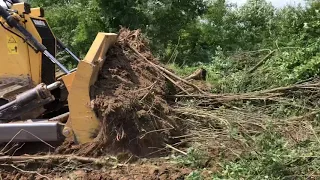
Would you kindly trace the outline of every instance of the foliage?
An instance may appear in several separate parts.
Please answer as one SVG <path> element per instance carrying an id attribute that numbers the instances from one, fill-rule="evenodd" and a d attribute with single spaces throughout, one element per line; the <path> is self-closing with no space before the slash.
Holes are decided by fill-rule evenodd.
<path id="1" fill-rule="evenodd" d="M 319 1 L 307 1 L 307 7 L 297 7 L 287 6 L 278 10 L 265 0 L 248 0 L 243 6 L 238 7 L 223 0 L 213 0 L 209 1 L 199 0 L 174 1 L 164 0 L 151 1 L 147 0 L 129 0 L 113 1 L 91 0 L 87 1 L 79 0 L 56 0 L 52 1 L 44 0 L 28 0 L 34 6 L 40 6 L 45 8 L 46 15 L 54 32 L 64 42 L 80 57 L 84 56 L 98 32 L 117 32 L 121 25 L 133 29 L 141 28 L 150 40 L 154 52 L 165 62 L 173 63 L 180 66 L 206 64 L 210 67 L 217 66 L 219 62 L 226 63 L 216 59 L 221 57 L 221 53 L 225 56 L 230 65 L 236 63 L 231 57 L 244 51 L 254 51 L 262 49 L 274 49 L 286 47 L 299 47 L 299 52 L 291 51 L 281 51 L 276 59 L 286 63 L 286 70 L 295 71 L 288 79 L 296 79 L 307 78 L 318 74 L 317 70 L 319 46 Z M 72 63 L 71 59 L 61 55 L 62 60 L 68 63 Z M 215 72 L 225 71 L 224 66 L 222 67 Z M 244 69 L 235 69 L 238 67 L 232 67 L 234 71 Z"/>
<path id="2" fill-rule="evenodd" d="M 197 17 L 201 14 L 205 12 L 206 6 L 202 0 L 188 0 L 184 1 L 176 0 L 172 1 L 164 0 L 153 1 L 149 0 L 121 0 L 114 1 L 92 0 L 87 1 L 81 0 L 72 0 L 68 1 L 60 0 L 51 1 L 43 0 L 29 0 L 33 7 L 44 7 L 47 18 L 55 34 L 79 56 L 82 57 L 85 55 L 98 32 L 112 32 L 117 33 L 121 26 L 127 27 L 131 29 L 142 29 L 150 38 L 154 47 L 160 55 L 164 53 L 169 44 L 176 43 L 178 39 L 178 33 Z M 71 59 L 65 60 L 70 63 Z"/>
<path id="3" fill-rule="evenodd" d="M 196 148 L 190 147 L 192 148 L 189 148 L 186 156 L 179 156 L 175 157 L 175 160 L 177 164 L 184 166 L 195 168 L 203 168 L 205 167 L 207 162 L 209 158 L 207 154 L 206 153 L 202 151 L 197 148 Z"/>
<path id="4" fill-rule="evenodd" d="M 317 143 L 307 140 L 298 144 L 294 147 L 290 147 L 281 135 L 273 132 L 268 132 L 255 139 L 257 144 L 258 149 L 253 150 L 250 155 L 234 162 L 229 162 L 224 165 L 224 170 L 220 174 L 216 174 L 213 179 L 303 179 L 310 178 L 319 173 L 319 159 L 317 156 L 319 149 Z"/>
<path id="5" fill-rule="evenodd" d="M 203 180 L 204 179 L 201 174 L 198 170 L 192 172 L 184 179 L 189 180 Z"/>
<path id="6" fill-rule="evenodd" d="M 320 49 L 319 28 L 320 18 L 319 14 L 320 6 L 319 1 L 307 1 L 307 7 L 294 7 L 288 6 L 281 9 L 275 9 L 268 4 L 262 2 L 255 4 L 249 1 L 243 8 L 233 8 L 229 6 L 219 6 L 229 10 L 223 12 L 223 17 L 210 15 L 214 20 L 210 23 L 205 22 L 202 26 L 197 26 L 198 37 L 196 41 L 188 36 L 189 40 L 184 40 L 190 44 L 180 44 L 185 49 L 209 49 L 208 53 L 199 56 L 193 66 L 185 66 L 185 62 L 192 62 L 195 58 L 186 51 L 179 51 L 181 60 L 177 57 L 174 65 L 169 65 L 183 76 L 189 74 L 199 66 L 199 61 L 206 62 L 200 66 L 208 70 L 208 80 L 214 87 L 213 92 L 220 93 L 235 93 L 248 92 L 295 84 L 319 77 Z M 223 170 L 215 174 L 211 179 L 300 179 L 317 178 L 319 174 L 319 143 L 318 139 L 319 128 L 318 119 L 310 120 L 314 125 L 316 139 L 308 138 L 293 144 L 289 142 L 287 137 L 276 129 L 271 127 L 260 135 L 249 137 L 253 142 L 249 152 L 233 161 L 228 160 L 221 163 Z M 271 105 L 255 108 L 255 104 L 246 104 L 242 102 L 241 109 L 257 111 L 265 111 L 271 116 L 277 118 L 286 118 L 303 114 L 305 110 L 284 105 Z M 299 95 L 292 96 L 293 104 L 304 108 L 309 95 L 299 100 Z M 261 66 L 251 73 L 248 72 L 273 49 L 275 53 L 264 61 Z M 205 27 L 212 33 L 205 33 Z M 198 50 L 191 53 L 197 55 Z M 233 18 L 228 19 L 231 13 Z M 262 10 L 255 11 L 257 7 Z M 191 176 L 198 177 L 196 173 Z M 196 43 L 196 48 L 191 44 Z M 259 12 L 259 16 L 253 17 Z M 219 22 L 219 26 L 213 26 Z M 185 59 L 192 56 L 190 60 Z M 259 21 L 254 21 L 261 18 Z"/>

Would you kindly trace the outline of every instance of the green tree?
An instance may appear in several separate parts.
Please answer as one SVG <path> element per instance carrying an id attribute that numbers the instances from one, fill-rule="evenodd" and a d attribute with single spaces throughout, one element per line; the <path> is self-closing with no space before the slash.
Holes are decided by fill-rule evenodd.
<path id="1" fill-rule="evenodd" d="M 176 0 L 161 0 L 157 1 L 145 0 L 117 0 L 113 1 L 95 0 L 68 0 L 56 0 L 52 1 L 46 0 L 31 0 L 32 5 L 44 7 L 46 11 L 46 16 L 55 34 L 63 40 L 67 45 L 72 46 L 74 51 L 82 57 L 85 55 L 97 33 L 100 32 L 117 32 L 121 26 L 133 29 L 142 29 L 150 38 L 153 46 L 157 51 L 158 55 L 165 55 L 165 50 L 170 44 L 177 43 L 180 32 L 196 19 L 200 15 L 205 11 L 206 3 L 201 0 L 188 0 L 184 1 Z"/>

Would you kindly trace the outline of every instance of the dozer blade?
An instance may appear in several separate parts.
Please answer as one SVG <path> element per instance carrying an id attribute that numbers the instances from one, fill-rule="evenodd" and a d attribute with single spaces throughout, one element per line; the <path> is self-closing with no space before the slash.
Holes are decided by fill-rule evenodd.
<path id="1" fill-rule="evenodd" d="M 73 138 L 74 141 L 81 144 L 93 141 L 96 136 L 100 126 L 100 122 L 97 117 L 95 113 L 91 107 L 90 90 L 91 87 L 97 80 L 99 72 L 103 65 L 106 59 L 106 54 L 110 46 L 114 44 L 117 38 L 117 34 L 109 33 L 99 33 L 96 38 L 87 54 L 83 60 L 79 62 L 78 66 L 76 71 L 62 77 L 62 79 L 67 88 L 69 92 L 68 102 L 70 114 L 69 118 L 63 131 L 63 134 L 68 138 Z"/>

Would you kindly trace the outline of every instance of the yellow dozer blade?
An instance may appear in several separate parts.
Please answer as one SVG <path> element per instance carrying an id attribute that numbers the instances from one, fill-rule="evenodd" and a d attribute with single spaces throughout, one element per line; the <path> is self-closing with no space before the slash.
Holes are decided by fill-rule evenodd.
<path id="1" fill-rule="evenodd" d="M 83 60 L 79 62 L 78 66 L 76 71 L 70 74 L 66 75 L 61 78 L 63 81 L 69 92 L 68 102 L 70 114 L 69 118 L 63 130 L 63 135 L 74 140 L 76 142 L 81 144 L 93 141 L 96 136 L 98 131 L 100 127 L 100 122 L 96 116 L 95 113 L 91 107 L 90 88 L 97 80 L 99 72 L 103 65 L 106 59 L 106 54 L 110 46 L 115 43 L 117 38 L 117 34 L 109 33 L 99 33 L 93 43 L 87 54 Z"/>

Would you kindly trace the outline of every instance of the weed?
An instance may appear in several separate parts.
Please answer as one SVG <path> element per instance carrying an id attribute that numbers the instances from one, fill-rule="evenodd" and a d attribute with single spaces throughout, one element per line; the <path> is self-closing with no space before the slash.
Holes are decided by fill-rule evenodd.
<path id="1" fill-rule="evenodd" d="M 256 138 L 256 147 L 257 149 L 246 156 L 233 162 L 225 162 L 224 169 L 220 174 L 215 174 L 214 179 L 284 179 L 304 179 L 308 177 L 314 177 L 315 175 L 320 173 L 319 168 L 319 158 L 311 152 L 317 152 L 320 148 L 313 145 L 289 147 L 286 140 L 282 136 L 275 132 L 269 131 Z"/>
<path id="2" fill-rule="evenodd" d="M 209 160 L 209 158 L 208 154 L 204 153 L 204 152 L 198 149 L 192 147 L 188 149 L 187 154 L 186 156 L 178 156 L 174 158 L 175 162 L 180 165 L 193 168 L 205 168 L 205 165 L 206 167 Z"/>
<path id="3" fill-rule="evenodd" d="M 192 172 L 184 179 L 189 180 L 204 180 L 204 178 L 202 176 L 200 171 L 198 170 Z"/>

